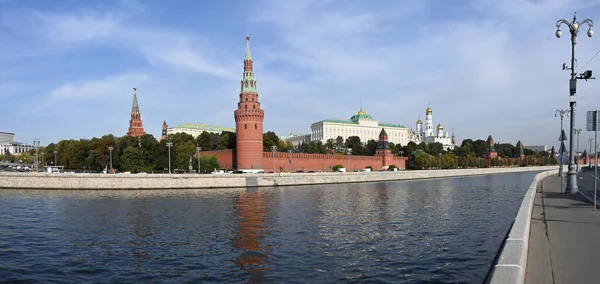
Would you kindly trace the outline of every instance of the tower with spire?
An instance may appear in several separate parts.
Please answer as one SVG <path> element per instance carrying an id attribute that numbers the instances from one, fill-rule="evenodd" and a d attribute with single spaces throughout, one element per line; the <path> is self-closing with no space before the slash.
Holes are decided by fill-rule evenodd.
<path id="1" fill-rule="evenodd" d="M 168 125 L 167 126 L 166 121 L 163 121 L 162 129 L 162 133 L 160 141 L 165 140 L 167 139 L 167 135 Z"/>
<path id="2" fill-rule="evenodd" d="M 382 128 L 380 133 L 379 135 L 379 139 L 377 143 L 376 153 L 375 156 L 378 156 L 382 158 L 382 165 L 384 169 L 388 168 L 392 162 L 393 156 L 389 146 L 388 137 L 388 136 L 384 128 Z"/>
<path id="3" fill-rule="evenodd" d="M 428 107 L 426 110 L 426 124 L 425 135 L 423 136 L 427 137 L 434 136 L 433 123 L 432 114 L 432 110 L 429 104 Z"/>
<path id="4" fill-rule="evenodd" d="M 256 87 L 256 82 L 253 71 L 253 61 L 251 55 L 249 42 L 251 37 L 246 36 L 246 49 L 244 61 L 244 67 L 239 98 L 238 106 L 234 113 L 236 124 L 236 169 L 247 172 L 256 172 L 264 170 L 263 159 L 263 131 L 264 111 L 260 108 L 260 104 Z"/>
<path id="5" fill-rule="evenodd" d="M 131 116 L 129 124 L 129 128 L 127 134 L 127 136 L 134 137 L 140 137 L 146 134 L 144 130 L 140 112 L 137 98 L 136 91 L 137 88 L 133 88 L 134 91 L 132 108 L 131 112 Z"/>

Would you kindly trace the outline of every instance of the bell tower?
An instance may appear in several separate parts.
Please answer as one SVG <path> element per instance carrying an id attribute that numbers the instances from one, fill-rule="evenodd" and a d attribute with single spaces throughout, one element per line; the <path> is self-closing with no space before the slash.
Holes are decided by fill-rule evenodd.
<path id="1" fill-rule="evenodd" d="M 248 172 L 256 172 L 264 170 L 263 161 L 263 131 L 264 111 L 260 108 L 260 104 L 256 87 L 256 82 L 253 71 L 253 62 L 251 56 L 249 41 L 250 37 L 246 35 L 246 49 L 244 61 L 244 67 L 239 98 L 238 106 L 234 113 L 236 124 L 236 163 L 237 170 Z"/>
<path id="2" fill-rule="evenodd" d="M 138 137 L 138 138 L 146 134 L 144 130 L 140 112 L 137 98 L 136 91 L 137 88 L 134 87 L 133 90 L 134 90 L 133 99 L 129 129 L 128 128 L 127 136 L 134 137 Z"/>

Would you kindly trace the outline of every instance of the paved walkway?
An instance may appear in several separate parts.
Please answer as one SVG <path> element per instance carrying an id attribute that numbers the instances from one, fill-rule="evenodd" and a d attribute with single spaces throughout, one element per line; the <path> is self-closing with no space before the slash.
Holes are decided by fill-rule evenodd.
<path id="1" fill-rule="evenodd" d="M 569 195 L 561 193 L 560 178 L 556 176 L 545 178 L 538 186 L 532 217 L 525 283 L 600 283 L 600 269 L 597 261 L 600 255 L 600 210 L 594 212 L 592 205 L 580 194 Z M 588 184 L 591 180 L 593 189 L 593 179 L 578 179 L 580 189 L 589 188 Z"/>

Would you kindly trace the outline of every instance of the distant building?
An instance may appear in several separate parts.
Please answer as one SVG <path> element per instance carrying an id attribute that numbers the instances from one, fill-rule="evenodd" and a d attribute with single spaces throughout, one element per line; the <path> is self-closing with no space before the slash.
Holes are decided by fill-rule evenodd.
<path id="1" fill-rule="evenodd" d="M 10 143 L 15 142 L 15 134 L 13 133 L 4 132 L 0 132 L 0 143 L 8 142 Z"/>
<path id="2" fill-rule="evenodd" d="M 302 134 L 296 135 L 291 131 L 289 136 L 283 136 L 279 138 L 282 140 L 288 142 L 290 142 L 296 149 L 300 147 L 303 143 L 307 143 L 311 142 L 311 134 Z"/>
<path id="3" fill-rule="evenodd" d="M 370 115 L 365 112 L 361 108 L 358 113 L 354 115 L 349 119 L 327 119 L 316 122 L 311 125 L 311 141 L 321 141 L 324 145 L 328 139 L 336 139 L 339 135 L 345 140 L 349 137 L 354 136 L 358 136 L 363 144 L 370 140 L 378 140 L 381 129 L 385 128 L 388 136 L 389 142 L 406 146 L 410 140 L 411 134 L 411 130 L 405 126 L 390 123 L 380 122 Z"/>
<path id="4" fill-rule="evenodd" d="M 235 133 L 237 131 L 233 128 L 229 128 L 216 126 L 210 126 L 202 124 L 195 124 L 183 123 L 181 124 L 167 129 L 167 135 L 178 133 L 185 133 L 197 137 L 203 132 L 205 131 L 209 133 L 213 133 L 220 134 L 225 131 L 231 132 Z M 163 125 L 166 126 L 166 124 Z"/>
<path id="5" fill-rule="evenodd" d="M 524 146 L 524 149 L 527 149 L 538 152 L 544 151 L 548 151 L 549 150 L 547 146 L 545 145 L 535 145 L 531 146 Z"/>
<path id="6" fill-rule="evenodd" d="M 134 137 L 140 137 L 146 134 L 144 130 L 138 103 L 136 92 L 136 88 L 133 88 L 134 92 L 132 108 L 131 113 L 131 117 L 127 134 L 127 136 Z"/>
<path id="7" fill-rule="evenodd" d="M 437 132 L 438 133 L 434 132 L 433 125 L 432 110 L 429 106 L 426 110 L 426 124 L 423 129 L 423 122 L 419 119 L 416 123 L 416 130 L 413 136 L 414 142 L 418 144 L 424 141 L 426 144 L 437 143 L 442 144 L 444 149 L 450 150 L 456 148 L 456 138 L 453 132 L 451 137 L 448 132 L 444 132 L 444 127 L 440 122 L 436 128 Z"/>
<path id="8" fill-rule="evenodd" d="M 19 156 L 20 154 L 28 152 L 30 150 L 35 149 L 34 146 L 29 144 L 15 141 L 15 133 L 0 132 L 0 154 L 5 154 L 7 150 L 11 155 Z"/>

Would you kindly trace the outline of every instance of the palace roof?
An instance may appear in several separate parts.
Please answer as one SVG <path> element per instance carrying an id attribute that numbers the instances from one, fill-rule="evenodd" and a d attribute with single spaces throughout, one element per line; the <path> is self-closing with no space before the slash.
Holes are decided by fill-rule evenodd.
<path id="1" fill-rule="evenodd" d="M 216 126 L 210 126 L 200 123 L 202 124 L 195 124 L 183 123 L 171 128 L 172 129 L 194 129 L 204 131 L 218 131 L 222 132 L 225 131 L 234 132 L 235 134 L 236 130 L 233 128 L 222 127 Z"/>

